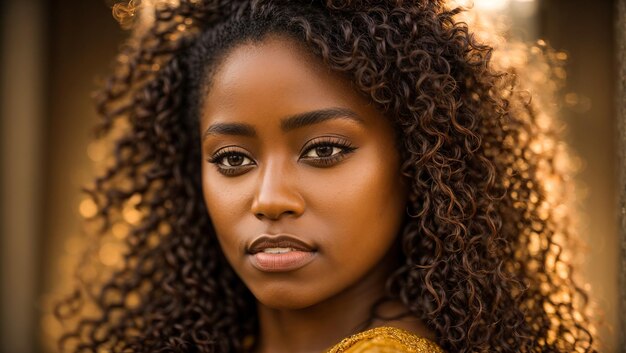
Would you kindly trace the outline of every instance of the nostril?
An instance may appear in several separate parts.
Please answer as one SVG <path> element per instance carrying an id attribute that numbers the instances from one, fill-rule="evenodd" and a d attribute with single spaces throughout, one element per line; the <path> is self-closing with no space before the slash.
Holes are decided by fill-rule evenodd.
<path id="1" fill-rule="evenodd" d="M 303 213 L 305 206 L 304 199 L 297 193 L 292 191 L 288 193 L 283 189 L 273 189 L 263 188 L 264 193 L 255 196 L 250 207 L 251 213 L 259 220 L 267 219 L 276 220 L 284 216 L 291 217 L 297 216 Z M 269 189 L 272 193 L 267 193 Z"/>
<path id="2" fill-rule="evenodd" d="M 264 218 L 268 218 L 274 220 L 286 215 L 295 215 L 296 213 L 295 211 L 291 210 L 288 210 L 284 211 L 279 214 L 267 213 L 259 212 L 255 213 L 255 217 L 260 220 Z"/>

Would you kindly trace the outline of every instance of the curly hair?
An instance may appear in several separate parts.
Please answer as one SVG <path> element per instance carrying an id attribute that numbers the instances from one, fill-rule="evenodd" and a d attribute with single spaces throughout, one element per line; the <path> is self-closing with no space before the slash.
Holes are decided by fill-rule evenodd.
<path id="1" fill-rule="evenodd" d="M 437 343 L 448 352 L 595 352 L 588 319 L 581 311 L 587 306 L 586 292 L 571 279 L 571 266 L 561 254 L 564 243 L 573 238 L 567 226 L 554 215 L 556 201 L 550 199 L 543 180 L 566 180 L 555 166 L 554 150 L 532 148 L 544 132 L 536 127 L 540 110 L 516 89 L 516 76 L 495 70 L 490 63 L 493 48 L 478 41 L 465 23 L 454 19 L 464 9 L 447 7 L 443 0 L 392 1 L 346 0 L 307 1 L 255 0 L 182 0 L 178 3 L 156 6 L 153 21 L 121 49 L 115 70 L 97 96 L 97 108 L 102 118 L 97 128 L 98 136 L 109 136 L 117 123 L 123 123 L 123 132 L 114 138 L 114 161 L 87 191 L 99 208 L 95 218 L 104 232 L 132 198 L 143 215 L 127 235 L 123 264 L 89 297 L 78 287 L 73 295 L 57 302 L 55 313 L 60 320 L 79 319 L 76 327 L 67 330 L 58 341 L 62 351 L 72 342 L 73 352 L 244 352 L 258 329 L 255 299 L 223 257 L 202 198 L 198 128 L 198 102 L 209 83 L 212 68 L 238 43 L 262 40 L 267 34 L 283 34 L 297 40 L 335 72 L 351 80 L 356 90 L 377 106 L 395 126 L 403 174 L 411 180 L 406 220 L 398 237 L 403 253 L 402 264 L 387 281 L 388 296 L 399 299 L 413 316 L 418 317 L 436 334 Z M 100 310 L 96 318 L 78 317 L 78 308 L 88 300 Z"/>

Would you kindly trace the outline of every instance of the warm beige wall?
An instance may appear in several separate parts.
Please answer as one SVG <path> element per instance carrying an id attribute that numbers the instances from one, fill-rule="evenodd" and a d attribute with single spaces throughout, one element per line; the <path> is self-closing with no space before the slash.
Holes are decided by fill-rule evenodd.
<path id="1" fill-rule="evenodd" d="M 42 130 L 44 107 L 44 28 L 44 15 L 41 3 L 36 0 L 23 0 L 0 2 L 1 45 L 2 57 L 0 61 L 1 93 L 0 106 L 1 176 L 0 256 L 0 352 L 34 352 L 37 348 L 36 341 L 31 338 L 37 328 L 36 295 L 38 284 L 38 257 L 37 244 L 39 237 L 41 209 L 41 176 L 43 171 L 41 164 Z"/>
<path id="2" fill-rule="evenodd" d="M 58 279 L 58 254 L 65 251 L 63 242 L 66 238 L 79 232 L 79 218 L 78 208 L 81 197 L 79 191 L 82 185 L 90 180 L 91 164 L 87 154 L 87 149 L 93 127 L 96 121 L 96 114 L 91 97 L 92 93 L 97 86 L 96 81 L 108 72 L 117 48 L 121 44 L 122 34 L 105 1 L 65 1 L 57 0 L 55 5 L 51 6 L 49 76 L 48 98 L 49 102 L 46 149 L 45 155 L 47 175 L 45 186 L 44 262 L 43 266 L 48 272 L 44 280 L 44 288 L 50 288 Z"/>
<path id="3" fill-rule="evenodd" d="M 591 297 L 598 305 L 599 310 L 595 310 L 596 317 L 601 318 L 604 325 L 598 330 L 605 345 L 603 352 L 617 352 L 618 320 L 618 260 L 619 256 L 617 190 L 617 144 L 616 117 L 614 100 L 616 71 L 614 45 L 614 24 L 616 19 L 613 1 L 563 0 L 543 0 L 541 8 L 540 33 L 553 47 L 568 52 L 567 84 L 563 92 L 576 94 L 579 104 L 565 105 L 561 112 L 568 127 L 568 139 L 575 152 L 583 159 L 583 167 L 578 177 L 581 192 L 586 195 L 582 203 L 584 218 L 580 232 L 588 246 L 588 253 L 577 254 L 584 264 L 583 272 L 590 287 Z"/>
<path id="4" fill-rule="evenodd" d="M 45 134 L 46 138 L 45 161 L 46 177 L 44 181 L 45 213 L 42 236 L 42 293 L 46 294 L 58 287 L 59 283 L 68 280 L 69 266 L 68 255 L 76 251 L 67 239 L 80 237 L 81 227 L 79 211 L 79 203 L 84 196 L 79 191 L 92 178 L 92 163 L 87 152 L 92 130 L 97 118 L 91 95 L 97 86 L 96 82 L 109 72 L 115 53 L 125 35 L 113 18 L 105 0 L 74 1 L 68 0 L 53 0 L 49 10 L 50 22 L 49 55 L 48 117 Z M 44 336 L 54 327 L 49 313 L 44 315 L 40 326 Z M 41 298 L 42 305 L 49 305 L 48 296 Z M 46 352 L 51 347 L 44 346 Z"/>
<path id="5" fill-rule="evenodd" d="M 618 7 L 616 13 L 618 21 L 615 27 L 616 31 L 616 47 L 618 63 L 617 75 L 618 79 L 616 83 L 617 91 L 616 102 L 618 123 L 617 125 L 620 131 L 618 148 L 620 164 L 620 184 L 618 188 L 621 196 L 620 203 L 621 227 L 621 255 L 620 300 L 617 312 L 620 317 L 620 324 L 617 329 L 620 334 L 618 343 L 620 348 L 619 353 L 626 353 L 626 0 L 618 0 Z"/>

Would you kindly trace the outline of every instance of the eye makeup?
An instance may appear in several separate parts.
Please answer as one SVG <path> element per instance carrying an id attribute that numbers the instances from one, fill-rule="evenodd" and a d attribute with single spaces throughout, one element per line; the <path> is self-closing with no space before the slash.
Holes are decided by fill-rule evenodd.
<path id="1" fill-rule="evenodd" d="M 326 136 L 314 140 L 307 146 L 303 149 L 305 153 L 301 153 L 301 160 L 305 161 L 309 164 L 320 167 L 329 167 L 337 163 L 347 157 L 349 154 L 354 152 L 358 148 L 351 144 L 348 140 L 342 138 Z M 318 157 L 309 157 L 307 153 L 312 151 L 317 153 Z M 337 150 L 337 153 L 333 153 Z"/>
<path id="2" fill-rule="evenodd" d="M 219 150 L 207 160 L 210 163 L 214 164 L 218 172 L 227 176 L 234 176 L 239 175 L 252 168 L 255 164 L 247 154 L 234 146 L 228 146 Z M 249 160 L 249 164 L 245 162 Z"/>
<path id="3" fill-rule="evenodd" d="M 338 163 L 356 150 L 357 148 L 346 139 L 334 136 L 324 136 L 310 141 L 301 151 L 300 156 L 300 160 L 310 165 L 322 168 L 330 167 Z M 206 161 L 215 165 L 217 171 L 227 176 L 233 176 L 243 174 L 257 164 L 247 153 L 233 146 L 228 146 L 219 150 Z"/>

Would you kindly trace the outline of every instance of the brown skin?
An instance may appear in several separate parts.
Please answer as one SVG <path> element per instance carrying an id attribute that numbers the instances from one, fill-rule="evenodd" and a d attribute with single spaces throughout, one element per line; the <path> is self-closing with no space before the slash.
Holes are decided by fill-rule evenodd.
<path id="1" fill-rule="evenodd" d="M 318 352 L 335 344 L 366 320 L 373 302 L 383 295 L 385 279 L 397 265 L 396 239 L 405 213 L 407 186 L 400 172 L 399 155 L 394 145 L 394 133 L 390 122 L 366 100 L 352 89 L 348 81 L 326 69 L 322 63 L 290 39 L 274 35 L 255 43 L 245 43 L 232 49 L 217 68 L 204 101 L 200 121 L 201 134 L 216 123 L 245 123 L 256 129 L 256 137 L 215 133 L 204 135 L 202 143 L 203 196 L 224 254 L 236 272 L 257 299 L 260 330 L 258 352 Z M 316 247 L 315 260 L 294 271 L 276 273 L 263 272 L 252 266 L 245 246 L 262 233 L 289 233 Z M 285 132 L 281 128 L 281 120 L 292 115 L 319 110 L 337 108 L 349 110 L 361 122 L 344 118 L 347 114 Z M 405 328 L 422 336 L 432 338 L 432 334 L 416 318 L 402 321 L 375 321 L 371 327 L 387 325 Z M 384 316 L 395 314 L 404 309 L 400 303 L 390 303 L 378 311 Z M 222 157 L 210 163 L 215 154 L 225 148 L 232 153 L 231 157 Z M 332 144 L 336 141 L 349 144 L 354 150 L 348 154 L 344 147 Z M 311 144 L 319 141 L 332 142 L 312 149 Z M 233 170 L 234 174 L 224 175 L 217 167 Z M 319 160 L 339 157 L 326 166 Z"/>
<path id="2" fill-rule="evenodd" d="M 108 350 L 143 353 L 160 351 L 241 352 L 247 337 L 257 337 L 260 323 L 265 347 L 277 346 L 268 332 L 281 333 L 268 318 L 268 297 L 258 282 L 277 288 L 277 275 L 259 281 L 231 254 L 246 284 L 223 258 L 203 197 L 198 112 L 204 102 L 203 77 L 234 45 L 279 30 L 296 39 L 329 68 L 345 77 L 398 128 L 402 170 L 409 180 L 408 215 L 402 228 L 403 261 L 387 282 L 413 316 L 421 318 L 436 332 L 437 342 L 448 352 L 500 351 L 504 353 L 597 351 L 590 317 L 577 315 L 588 311 L 588 295 L 571 277 L 561 278 L 555 269 L 572 265 L 557 254 L 577 239 L 568 223 L 544 205 L 569 205 L 569 195 L 546 193 L 545 180 L 569 180 L 569 172 L 555 166 L 562 149 L 546 149 L 540 153 L 531 147 L 538 141 L 559 136 L 557 129 L 536 129 L 537 117 L 547 112 L 539 100 L 528 101 L 527 88 L 518 86 L 518 76 L 496 71 L 490 61 L 493 48 L 477 40 L 471 29 L 457 15 L 462 9 L 449 7 L 446 1 L 386 1 L 356 0 L 299 1 L 251 0 L 178 0 L 174 6 L 157 7 L 153 22 L 123 45 L 115 67 L 96 95 L 100 119 L 95 132 L 112 143 L 111 162 L 85 189 L 99 208 L 92 221 L 98 236 L 108 233 L 131 198 L 141 196 L 140 210 L 145 216 L 126 235 L 123 268 L 104 278 L 89 279 L 82 275 L 84 266 L 98 266 L 96 246 L 85 253 L 72 291 L 55 303 L 54 314 L 66 328 L 58 342 L 62 351 L 78 352 Z M 280 164 L 295 178 L 283 179 L 280 190 L 286 201 L 294 194 L 303 197 L 303 214 L 266 212 L 277 219 L 258 217 L 262 225 L 276 230 L 313 229 L 316 237 L 335 224 L 312 225 L 311 217 L 324 222 L 330 221 L 306 191 L 327 180 L 325 173 L 354 168 L 357 153 L 327 169 L 284 161 L 268 165 L 266 149 L 251 157 L 262 162 L 247 172 L 259 176 Z M 257 226 L 241 206 L 251 207 L 253 187 L 236 187 L 237 204 L 219 203 L 216 207 L 230 212 L 232 235 Z M 207 178 L 222 187 L 246 180 L 248 173 L 228 179 Z M 318 172 L 314 182 L 304 186 L 303 170 Z M 524 246 L 536 240 L 549 246 L 534 252 Z M 335 311 L 365 308 L 359 300 Z M 332 290 L 315 294 L 325 304 Z M 84 316 L 92 306 L 99 308 L 97 317 Z M 350 182 L 364 183 L 359 174 L 351 173 Z M 327 324 L 340 335 L 338 319 Z M 268 94 L 264 87 L 246 99 Z M 510 68 L 515 72 L 526 72 L 524 65 Z M 317 339 L 325 332 L 321 329 L 310 334 Z M 335 283 L 337 273 L 324 273 Z M 286 101 L 281 97 L 273 103 L 282 106 Z M 311 82 L 298 82 L 298 89 Z M 295 311 L 282 310 L 295 318 Z M 346 184 L 347 191 L 359 185 Z"/>

